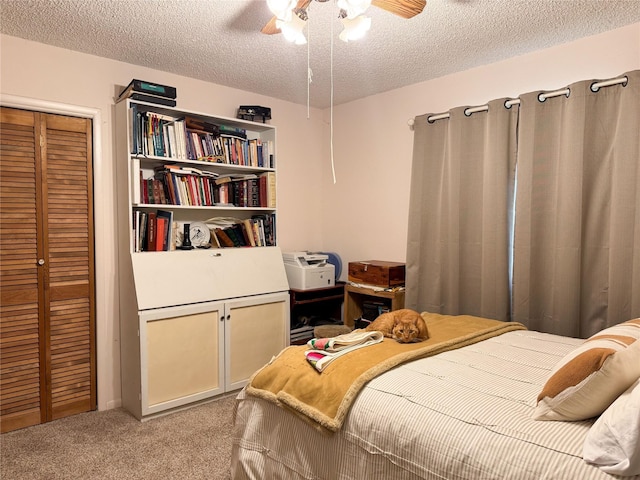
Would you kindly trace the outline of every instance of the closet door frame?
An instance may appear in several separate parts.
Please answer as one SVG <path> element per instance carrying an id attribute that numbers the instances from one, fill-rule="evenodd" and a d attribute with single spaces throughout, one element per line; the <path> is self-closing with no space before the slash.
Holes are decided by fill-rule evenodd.
<path id="1" fill-rule="evenodd" d="M 118 313 L 114 306 L 118 302 L 108 298 L 108 292 L 114 289 L 109 284 L 109 265 L 115 265 L 115 240 L 109 244 L 108 238 L 114 237 L 113 230 L 107 227 L 109 216 L 105 202 L 96 202 L 95 198 L 107 198 L 111 195 L 106 193 L 103 184 L 107 174 L 102 156 L 102 117 L 100 109 L 47 101 L 12 95 L 0 94 L 0 105 L 6 107 L 92 119 L 93 150 L 93 186 L 95 269 L 95 306 L 96 370 L 97 406 L 98 410 L 104 410 L 120 406 L 120 401 L 109 400 L 109 391 L 104 387 L 112 381 L 113 374 L 112 369 L 113 357 L 107 332 L 111 331 L 113 323 L 108 321 L 117 317 Z"/>

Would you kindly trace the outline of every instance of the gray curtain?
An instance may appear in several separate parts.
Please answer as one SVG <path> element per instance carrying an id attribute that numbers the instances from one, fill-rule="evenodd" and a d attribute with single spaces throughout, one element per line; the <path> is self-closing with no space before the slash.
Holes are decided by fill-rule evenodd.
<path id="1" fill-rule="evenodd" d="M 597 92 L 590 91 L 591 80 L 569 85 L 570 95 L 538 100 L 539 91 L 521 95 L 520 118 L 519 123 L 513 283 L 513 320 L 522 322 L 530 329 L 577 337 L 587 337 L 607 326 L 640 316 L 640 71 L 626 73 L 628 84 L 603 87 Z"/>
<path id="2" fill-rule="evenodd" d="M 503 99 L 490 102 L 488 111 L 465 115 L 463 107 L 450 110 L 450 118 L 429 123 L 426 115 L 416 117 L 414 123 L 414 145 L 408 230 L 406 307 L 422 311 L 449 314 L 468 314 L 504 320 L 509 320 L 509 244 L 516 150 L 517 105 L 507 110 Z"/>

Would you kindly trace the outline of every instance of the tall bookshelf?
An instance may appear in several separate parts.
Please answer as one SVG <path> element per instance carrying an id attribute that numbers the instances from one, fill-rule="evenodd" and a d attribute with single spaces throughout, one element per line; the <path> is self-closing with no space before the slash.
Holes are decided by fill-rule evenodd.
<path id="1" fill-rule="evenodd" d="M 122 405 L 140 419 L 205 400 L 242 387 L 253 373 L 289 343 L 289 304 L 288 285 L 277 238 L 275 191 L 276 171 L 276 130 L 274 126 L 124 99 L 116 104 L 121 369 Z M 254 246 L 239 248 L 221 245 L 215 230 L 231 223 L 255 229 Z M 144 237 L 149 218 L 160 210 L 171 230 L 164 231 L 160 221 L 155 226 L 156 242 L 150 245 Z M 237 197 L 221 199 L 216 179 L 231 177 L 229 184 L 245 185 Z M 185 224 L 189 224 L 191 249 L 182 249 L 184 242 Z M 247 196 L 252 184 L 267 190 Z M 186 129 L 187 120 L 190 126 L 202 127 L 194 134 Z M 209 233 L 210 242 L 206 242 L 202 233 Z M 214 150 L 215 140 L 223 148 Z"/>

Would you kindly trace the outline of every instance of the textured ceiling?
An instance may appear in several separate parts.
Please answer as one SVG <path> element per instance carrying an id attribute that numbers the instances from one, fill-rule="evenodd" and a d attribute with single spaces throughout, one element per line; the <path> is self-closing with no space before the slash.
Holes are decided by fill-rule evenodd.
<path id="1" fill-rule="evenodd" d="M 408 20 L 374 7 L 368 10 L 373 24 L 365 39 L 346 44 L 336 38 L 341 28 L 334 2 L 311 3 L 308 25 L 309 48 L 288 43 L 279 35 L 268 36 L 258 32 L 271 16 L 264 0 L 0 0 L 0 30 L 5 34 L 250 91 L 302 104 L 307 104 L 307 60 L 313 73 L 310 89 L 311 106 L 328 107 L 331 100 L 331 59 L 333 55 L 333 80 L 334 104 L 338 104 L 588 36 L 640 21 L 640 0 L 429 0 L 422 14 Z"/>

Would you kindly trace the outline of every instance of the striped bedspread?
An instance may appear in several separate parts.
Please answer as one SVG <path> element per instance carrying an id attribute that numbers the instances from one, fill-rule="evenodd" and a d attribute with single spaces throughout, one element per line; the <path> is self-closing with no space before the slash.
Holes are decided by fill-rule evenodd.
<path id="1" fill-rule="evenodd" d="M 468 346 L 404 364 L 370 381 L 356 398 L 341 430 L 332 436 L 321 433 L 295 416 L 271 403 L 241 392 L 237 403 L 232 455 L 232 478 L 237 479 L 475 479 L 608 479 L 615 478 L 582 461 L 582 443 L 592 422 L 545 422 L 532 420 L 531 416 L 537 395 L 551 369 L 565 354 L 584 341 L 531 331 L 514 331 Z"/>
<path id="2" fill-rule="evenodd" d="M 506 322 L 467 315 L 451 316 L 424 312 L 422 316 L 428 325 L 429 339 L 416 343 L 399 343 L 386 337 L 382 342 L 359 349 L 337 359 L 320 374 L 308 364 L 305 356 L 306 346 L 292 346 L 285 349 L 270 362 L 253 375 L 246 389 L 247 394 L 254 395 L 296 412 L 319 429 L 334 432 L 340 429 L 353 401 L 363 386 L 373 378 L 405 362 L 434 355 L 444 351 L 455 349 L 515 330 L 526 329 L 522 324 L 515 322 Z"/>

